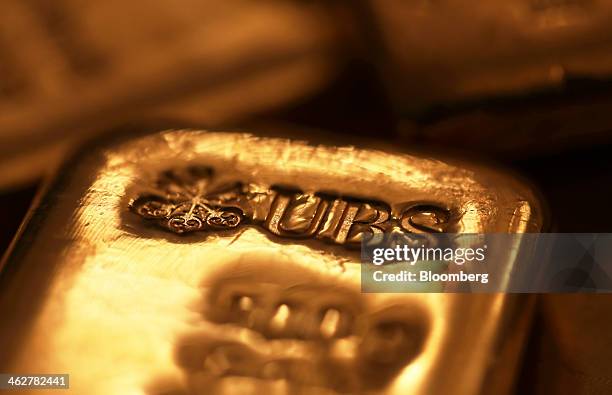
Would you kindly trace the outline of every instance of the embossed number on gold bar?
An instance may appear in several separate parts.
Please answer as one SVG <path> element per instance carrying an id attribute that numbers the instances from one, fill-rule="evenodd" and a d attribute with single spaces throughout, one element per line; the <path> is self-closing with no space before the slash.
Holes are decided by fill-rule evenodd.
<path id="1" fill-rule="evenodd" d="M 65 372 L 71 375 L 70 393 L 81 394 L 337 394 L 360 393 L 403 394 L 499 394 L 508 390 L 528 316 L 523 299 L 503 294 L 361 294 L 358 244 L 366 233 L 491 232 L 532 232 L 541 230 L 541 211 L 530 191 L 507 175 L 477 166 L 440 159 L 351 147 L 337 147 L 236 133 L 172 130 L 97 146 L 73 157 L 41 198 L 3 264 L 0 280 L 0 314 L 8 319 L 0 327 L 0 372 Z M 513 255 L 499 257 L 499 267 L 512 269 Z"/>

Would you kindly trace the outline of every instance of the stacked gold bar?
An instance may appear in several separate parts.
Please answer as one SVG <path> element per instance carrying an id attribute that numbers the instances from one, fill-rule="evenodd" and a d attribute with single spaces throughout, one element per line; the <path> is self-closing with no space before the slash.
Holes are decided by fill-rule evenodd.
<path id="1" fill-rule="evenodd" d="M 30 181 L 44 172 L 50 162 L 57 161 L 71 145 L 118 122 L 145 116 L 178 116 L 188 114 L 190 118 L 210 125 L 240 118 L 300 98 L 318 89 L 331 77 L 337 61 L 329 56 L 336 42 L 336 34 L 320 7 L 288 1 L 262 3 L 242 0 L 222 1 L 163 0 L 147 1 L 93 1 L 85 3 L 77 1 L 9 0 L 2 3 L 0 21 L 0 187 Z"/>

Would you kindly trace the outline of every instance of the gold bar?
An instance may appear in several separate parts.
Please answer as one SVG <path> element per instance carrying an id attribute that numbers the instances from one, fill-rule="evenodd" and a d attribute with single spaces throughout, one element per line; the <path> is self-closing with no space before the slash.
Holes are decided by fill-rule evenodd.
<path id="1" fill-rule="evenodd" d="M 88 394 L 254 394 L 271 393 L 500 394 L 509 390 L 529 316 L 526 300 L 503 294 L 361 294 L 359 241 L 364 233 L 394 230 L 405 232 L 518 233 L 539 231 L 542 226 L 541 210 L 531 191 L 505 173 L 450 160 L 344 146 L 311 145 L 302 141 L 223 132 L 168 130 L 85 148 L 67 163 L 40 200 L 3 263 L 0 285 L 0 315 L 6 318 L 0 326 L 0 373 L 70 373 L 70 390 L 61 393 Z M 498 264 L 511 269 L 513 261 L 507 257 Z"/>
<path id="2" fill-rule="evenodd" d="M 427 104 L 496 96 L 551 87 L 562 87 L 567 75 L 608 79 L 612 74 L 612 62 L 609 18 L 612 13 L 612 5 L 606 0 L 520 0 L 511 2 L 496 0 L 476 4 L 464 0 L 420 1 L 412 2 L 368 0 L 369 10 L 381 39 L 381 59 L 391 80 L 388 85 L 404 99 L 403 105 L 419 108 Z"/>
<path id="3" fill-rule="evenodd" d="M 5 187 L 34 180 L 43 174 L 49 163 L 61 161 L 68 148 L 116 123 L 140 117 L 175 117 L 186 116 L 209 125 L 238 120 L 257 112 L 266 111 L 317 91 L 329 81 L 341 61 L 335 48 L 338 40 L 336 29 L 329 22 L 326 10 L 320 6 L 293 1 L 255 2 L 242 0 L 210 1 L 179 0 L 129 1 L 110 0 L 82 2 L 70 0 L 47 1 L 43 0 L 3 1 L 0 17 L 0 148 L 0 186 Z"/>
<path id="4" fill-rule="evenodd" d="M 394 100 L 397 111 L 403 118 L 398 130 L 408 139 L 513 157 L 549 152 L 555 153 L 567 147 L 593 145 L 599 142 L 609 142 L 612 123 L 608 113 L 611 103 L 612 53 L 611 28 L 612 3 L 604 0 L 493 0 L 477 3 L 463 0 L 413 1 L 368 0 L 368 14 L 374 27 L 369 34 L 379 38 L 376 62 Z"/>

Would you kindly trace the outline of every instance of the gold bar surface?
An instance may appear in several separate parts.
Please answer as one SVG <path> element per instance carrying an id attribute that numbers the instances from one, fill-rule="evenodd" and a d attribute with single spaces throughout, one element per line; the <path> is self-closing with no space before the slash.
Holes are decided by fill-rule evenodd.
<path id="1" fill-rule="evenodd" d="M 56 391 L 63 394 L 326 394 L 352 393 L 411 394 L 499 394 L 507 391 L 528 320 L 526 300 L 503 294 L 361 294 L 359 241 L 362 234 L 382 229 L 412 232 L 507 233 L 538 232 L 542 226 L 541 210 L 531 191 L 508 174 L 451 160 L 343 146 L 314 145 L 295 140 L 254 136 L 250 134 L 188 130 L 169 130 L 89 147 L 73 157 L 41 196 L 3 263 L 0 279 L 0 373 L 69 373 L 71 389 Z M 498 263 L 511 270 L 512 256 Z"/>

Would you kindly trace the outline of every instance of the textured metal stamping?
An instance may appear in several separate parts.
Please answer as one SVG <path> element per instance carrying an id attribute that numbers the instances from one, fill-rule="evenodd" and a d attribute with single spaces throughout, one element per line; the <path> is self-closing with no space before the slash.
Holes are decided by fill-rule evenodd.
<path id="1" fill-rule="evenodd" d="M 287 237 L 315 238 L 339 244 L 360 245 L 364 233 L 375 234 L 395 232 L 440 232 L 450 230 L 455 218 L 451 214 L 451 210 L 440 205 L 408 201 L 401 205 L 401 211 L 392 212 L 388 204 L 350 196 L 341 196 L 316 192 L 308 194 L 296 189 L 268 187 L 254 184 L 244 184 L 238 181 L 219 185 L 214 184 L 214 171 L 207 167 L 190 166 L 185 168 L 163 171 L 155 184 L 155 190 L 139 196 L 129 203 L 132 211 L 163 228 L 178 234 L 200 231 L 216 231 L 233 229 L 242 224 L 257 224 L 275 235 Z"/>

